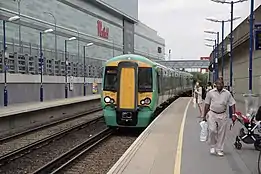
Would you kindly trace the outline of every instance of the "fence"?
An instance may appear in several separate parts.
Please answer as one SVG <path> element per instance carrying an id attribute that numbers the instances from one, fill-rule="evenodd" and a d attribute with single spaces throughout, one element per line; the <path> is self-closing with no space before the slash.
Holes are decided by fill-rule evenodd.
<path id="1" fill-rule="evenodd" d="M 21 49 L 14 39 L 11 39 L 11 42 L 6 43 L 7 48 L 6 53 L 6 59 L 8 71 L 10 73 L 32 74 L 32 75 L 36 74 L 40 74 L 41 69 L 40 57 L 39 55 L 40 51 L 39 46 L 32 45 L 31 43 L 27 43 L 23 42 L 21 44 Z M 98 59 L 87 57 L 85 58 L 86 60 L 85 65 L 86 71 L 84 75 L 84 59 L 81 55 L 78 59 L 78 55 L 71 54 L 67 52 L 68 62 L 67 70 L 67 75 L 78 77 L 84 77 L 99 78 L 102 76 L 102 65 L 106 61 L 102 59 Z M 43 75 L 60 76 L 65 76 L 65 53 L 61 51 L 58 51 L 57 61 L 55 58 L 55 51 L 48 49 L 43 49 Z M 4 68 L 3 63 L 3 49 L 1 49 L 0 58 L 0 72 L 3 72 Z M 0 42 L 0 48 L 3 48 L 3 42 Z M 21 54 L 18 50 L 21 50 Z"/>

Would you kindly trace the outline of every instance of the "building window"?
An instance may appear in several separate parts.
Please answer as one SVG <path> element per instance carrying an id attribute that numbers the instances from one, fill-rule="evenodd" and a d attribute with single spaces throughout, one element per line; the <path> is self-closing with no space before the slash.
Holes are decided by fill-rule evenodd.
<path id="1" fill-rule="evenodd" d="M 162 53 L 162 48 L 160 47 L 158 47 L 158 53 Z"/>

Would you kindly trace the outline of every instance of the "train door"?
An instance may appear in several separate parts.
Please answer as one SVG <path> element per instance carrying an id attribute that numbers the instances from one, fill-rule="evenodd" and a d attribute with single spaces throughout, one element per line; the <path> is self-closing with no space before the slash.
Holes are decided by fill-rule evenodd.
<path id="1" fill-rule="evenodd" d="M 117 95 L 118 101 L 118 109 L 120 110 L 131 111 L 135 111 L 137 107 L 137 83 L 138 85 L 137 74 L 138 64 L 134 62 L 120 62 L 118 66 L 118 80 L 119 78 L 118 87 L 118 97 Z"/>

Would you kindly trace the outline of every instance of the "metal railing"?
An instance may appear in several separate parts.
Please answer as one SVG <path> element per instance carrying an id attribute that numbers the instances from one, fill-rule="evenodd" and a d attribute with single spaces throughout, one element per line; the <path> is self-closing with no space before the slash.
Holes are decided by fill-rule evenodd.
<path id="1" fill-rule="evenodd" d="M 22 53 L 18 52 L 19 46 L 12 38 L 12 42 L 7 42 L 7 57 L 6 55 L 8 72 L 10 73 L 33 74 L 40 74 L 40 58 L 39 54 L 40 50 L 38 45 L 33 45 L 30 43 L 21 42 L 21 47 Z M 65 74 L 65 68 L 64 51 L 58 51 L 57 59 L 55 59 L 55 51 L 53 50 L 43 48 L 43 54 L 44 52 L 43 75 L 64 76 Z M 102 74 L 102 70 L 103 64 L 106 60 L 103 59 L 86 57 L 86 71 L 85 77 L 101 78 Z M 82 55 L 78 60 L 78 55 L 68 53 L 69 62 L 68 67 L 68 75 L 79 77 L 84 77 L 84 68 L 83 59 Z M 3 72 L 4 69 L 3 64 L 3 49 L 0 49 L 0 72 Z M 3 48 L 2 42 L 0 42 L 0 48 Z"/>

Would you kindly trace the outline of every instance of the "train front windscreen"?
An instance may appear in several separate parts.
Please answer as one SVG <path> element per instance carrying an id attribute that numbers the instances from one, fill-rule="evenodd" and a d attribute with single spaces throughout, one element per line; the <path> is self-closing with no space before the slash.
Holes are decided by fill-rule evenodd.
<path id="1" fill-rule="evenodd" d="M 104 85 L 103 90 L 108 91 L 116 91 L 117 89 L 117 71 L 118 73 L 117 67 L 106 67 L 105 70 Z"/>

